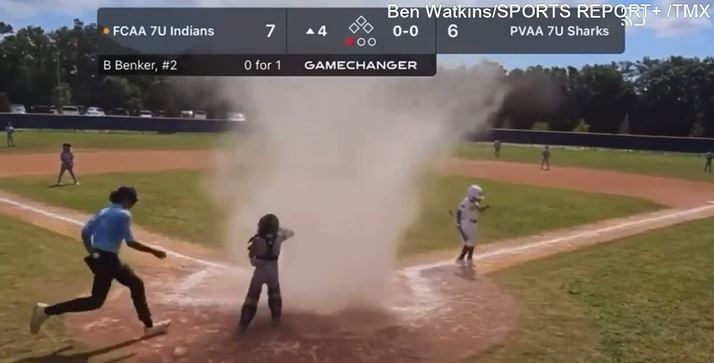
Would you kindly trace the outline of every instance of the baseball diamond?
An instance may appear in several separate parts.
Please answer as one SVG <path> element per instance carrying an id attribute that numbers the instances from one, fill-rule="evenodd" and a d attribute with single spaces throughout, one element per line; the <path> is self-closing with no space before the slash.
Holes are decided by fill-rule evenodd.
<path id="1" fill-rule="evenodd" d="M 714 58 L 708 5 L 659 2 L 650 6 L 579 1 L 546 5 L 447 6 L 434 3 L 424 9 L 376 2 L 368 7 L 266 3 L 264 7 L 206 7 L 206 1 L 189 1 L 194 7 L 168 7 L 164 0 L 122 1 L 52 1 L 0 1 L 0 173 L 0 363 L 491 363 L 714 362 L 714 268 Z"/>
<path id="2" fill-rule="evenodd" d="M 145 362 L 175 359 L 190 361 L 214 357 L 268 361 L 310 361 L 339 356 L 342 361 L 362 362 L 374 359 L 394 361 L 452 361 L 466 358 L 505 342 L 518 326 L 518 302 L 505 290 L 491 282 L 489 276 L 497 271 L 537 258 L 682 222 L 714 215 L 714 205 L 707 204 L 707 200 L 714 199 L 714 187 L 702 183 L 662 178 L 658 185 L 681 197 L 670 204 L 674 209 L 605 221 L 579 227 L 565 228 L 545 235 L 519 238 L 481 246 L 475 243 L 474 265 L 453 266 L 447 256 L 438 252 L 407 258 L 404 266 L 391 277 L 387 287 L 391 292 L 381 307 L 358 306 L 338 312 L 314 313 L 293 309 L 287 303 L 280 328 L 276 330 L 265 323 L 267 310 L 257 309 L 256 324 L 240 340 L 234 337 L 241 297 L 248 288 L 248 268 L 235 265 L 209 251 L 202 251 L 192 244 L 138 229 L 135 233 L 140 239 L 165 248 L 172 262 L 158 265 L 137 256 L 128 257 L 145 278 L 149 301 L 161 316 L 173 321 L 168 334 L 137 342 L 121 349 L 124 354 L 136 354 L 135 360 Z M 122 290 L 110 295 L 101 312 L 68 316 L 65 320 L 71 335 L 96 347 L 114 342 L 122 336 L 131 341 L 137 337 L 132 322 L 121 317 L 131 316 L 131 304 L 125 304 L 129 293 Z M 29 200 L 20 195 L 4 192 L 0 202 L 0 212 L 42 227 L 73 237 L 87 218 L 86 214 Z M 504 162 L 497 164 L 453 160 L 439 167 L 446 172 L 515 181 L 522 164 Z M 560 188 L 601 191 L 601 184 L 583 182 L 602 172 L 571 168 L 558 168 L 552 170 Z M 49 154 L 0 156 L 19 175 L 48 175 L 52 169 L 34 170 Z M 175 152 L 175 161 L 166 161 L 164 168 L 211 168 L 211 153 L 200 152 Z M 116 160 L 112 153 L 88 151 L 81 156 L 83 173 L 89 178 L 101 172 L 107 160 Z M 657 178 L 609 172 L 614 188 L 609 192 L 626 195 L 632 192 L 626 184 Z M 115 154 L 147 155 L 130 164 L 118 164 L 114 171 L 145 171 L 142 162 L 151 163 L 153 152 L 122 151 Z M 452 212 L 452 218 L 466 218 L 466 222 L 488 220 L 488 212 L 482 218 L 456 214 L 465 208 Z M 662 201 L 658 196 L 662 190 L 652 190 L 651 196 L 641 191 L 637 196 Z M 522 183 L 551 185 L 550 179 L 518 180 Z M 479 193 L 488 194 L 488 189 L 469 187 L 468 195 Z M 12 158 L 22 161 L 23 165 L 12 166 Z M 276 342 L 268 346 L 258 343 L 265 340 Z M 444 337 L 436 340 L 425 338 L 435 335 Z M 24 159 L 35 158 L 38 162 L 28 163 Z M 173 154 L 162 151 L 162 158 Z M 454 330 L 468 332 L 453 335 Z M 493 197 L 488 199 L 498 207 Z"/>

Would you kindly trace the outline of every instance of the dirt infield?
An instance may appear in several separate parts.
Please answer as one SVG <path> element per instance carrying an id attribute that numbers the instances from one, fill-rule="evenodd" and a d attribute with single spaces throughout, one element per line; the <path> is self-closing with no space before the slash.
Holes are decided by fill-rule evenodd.
<path id="1" fill-rule="evenodd" d="M 80 175 L 96 174 L 118 172 L 143 172 L 159 170 L 184 169 L 196 169 L 209 167 L 212 163 L 212 152 L 208 151 L 123 151 L 82 152 L 81 150 L 75 150 L 75 171 Z M 0 177 L 54 175 L 59 172 L 59 153 L 38 153 L 36 154 L 10 154 L 0 155 Z"/>
<path id="2" fill-rule="evenodd" d="M 114 289 L 101 311 L 67 316 L 71 333 L 97 350 L 80 355 L 107 354 L 116 350 L 138 362 L 191 362 L 204 361 L 227 362 L 327 362 L 331 361 L 350 362 L 387 361 L 394 362 L 435 362 L 459 360 L 501 342 L 516 324 L 516 304 L 510 297 L 485 278 L 476 275 L 472 269 L 461 269 L 454 266 L 433 268 L 395 275 L 390 290 L 395 292 L 382 307 L 360 307 L 335 315 L 317 315 L 291 310 L 287 300 L 284 323 L 279 329 L 271 329 L 263 306 L 248 336 L 240 338 L 234 332 L 249 276 L 246 269 L 222 260 L 208 251 L 184 242 L 164 237 L 136 228 L 138 238 L 174 251 L 165 263 L 131 252 L 125 255 L 145 279 L 150 303 L 154 312 L 161 318 L 168 317 L 174 321 L 171 334 L 146 340 L 136 339 L 140 329 L 125 289 Z M 0 191 L 0 212 L 10 214 L 30 223 L 73 237 L 78 236 L 81 223 L 88 215 L 30 201 Z M 60 353 L 61 359 L 71 360 L 72 354 Z M 38 362 L 47 357 L 37 357 Z"/>
<path id="3" fill-rule="evenodd" d="M 637 197 L 650 200 L 673 207 L 689 207 L 699 205 L 704 201 L 714 200 L 714 186 L 710 183 L 706 183 L 609 171 L 555 166 L 549 171 L 539 171 L 537 165 L 521 163 L 467 160 L 449 160 L 440 169 L 446 173 L 491 179 L 501 181 L 584 191 Z"/>
<path id="4" fill-rule="evenodd" d="M 555 166 L 549 171 L 539 171 L 537 165 L 522 163 L 472 160 L 447 160 L 440 166 L 440 170 L 446 173 L 492 179 L 507 182 L 637 197 L 651 200 L 673 207 L 689 207 L 698 205 L 705 201 L 714 200 L 714 184 L 652 176 L 648 176 L 611 171 Z M 116 151 L 84 152 L 76 151 L 76 170 L 78 174 L 83 175 L 117 172 L 139 172 L 181 169 L 201 169 L 210 168 L 215 161 L 214 154 L 209 151 Z M 0 177 L 54 175 L 58 172 L 58 154 L 16 154 L 0 155 Z"/>
<path id="5" fill-rule="evenodd" d="M 287 300 L 284 324 L 278 329 L 268 327 L 264 301 L 253 328 L 247 336 L 238 337 L 234 331 L 249 272 L 222 258 L 220 252 L 162 236 L 137 228 L 137 237 L 173 251 L 166 263 L 133 253 L 125 255 L 146 280 L 151 305 L 157 317 L 170 317 L 175 321 L 170 334 L 146 340 L 135 339 L 140 331 L 126 289 L 114 289 L 103 310 L 67 317 L 72 333 L 97 350 L 80 353 L 79 357 L 114 353 L 138 362 L 444 362 L 457 361 L 502 343 L 517 323 L 517 306 L 515 301 L 487 279 L 486 273 L 538 258 L 686 221 L 714 215 L 714 206 L 706 203 L 714 198 L 714 185 L 638 175 L 571 168 L 554 168 L 549 172 L 538 172 L 537 165 L 527 164 L 453 160 L 443 164 L 444 172 L 513 182 L 641 197 L 669 205 L 672 209 L 497 243 L 477 248 L 478 271 L 458 268 L 451 262 L 451 252 L 420 256 L 405 262 L 390 284 L 394 292 L 380 308 L 359 307 L 337 315 L 317 315 L 291 310 Z M 77 168 L 81 174 L 128 171 L 145 171 L 209 167 L 213 156 L 207 152 L 145 151 L 78 153 Z M 78 236 L 80 225 L 88 216 L 82 213 L 39 203 L 0 191 L 0 213 L 9 214 L 39 226 L 73 237 Z M 55 173 L 57 155 L 53 154 L 0 155 L 1 176 L 50 175 Z M 72 352 L 63 352 L 51 357 L 37 357 L 37 361 L 72 361 Z"/>

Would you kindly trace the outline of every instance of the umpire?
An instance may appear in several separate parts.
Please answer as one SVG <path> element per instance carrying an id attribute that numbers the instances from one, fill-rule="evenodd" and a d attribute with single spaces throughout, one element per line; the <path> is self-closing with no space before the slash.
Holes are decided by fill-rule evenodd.
<path id="1" fill-rule="evenodd" d="M 144 335 L 152 335 L 166 332 L 171 322 L 167 320 L 154 323 L 146 300 L 144 284 L 141 278 L 137 276 L 131 268 L 119 259 L 118 254 L 123 240 L 130 248 L 143 252 L 149 253 L 160 259 L 166 258 L 166 253 L 136 241 L 131 232 L 131 215 L 129 211 L 138 200 L 136 190 L 132 187 L 123 186 L 111 192 L 109 198 L 112 205 L 99 211 L 82 229 L 82 239 L 89 255 L 84 260 L 94 274 L 91 296 L 78 298 L 50 306 L 42 303 L 37 303 L 34 308 L 30 324 L 32 334 L 37 334 L 41 326 L 50 316 L 68 313 L 84 312 L 98 309 L 104 304 L 113 280 L 128 287 L 131 293 L 131 297 L 139 320 L 144 324 Z"/>
<path id="2" fill-rule="evenodd" d="M 255 268 L 242 309 L 239 324 L 239 333 L 245 333 L 257 311 L 257 306 L 264 283 L 268 288 L 268 303 L 271 313 L 273 327 L 277 326 L 280 320 L 282 308 L 282 301 L 280 289 L 278 269 L 278 258 L 280 254 L 281 244 L 286 240 L 294 236 L 294 232 L 288 229 L 280 228 L 278 216 L 272 214 L 268 214 L 259 219 L 257 234 L 250 239 L 248 249 L 251 263 Z"/>

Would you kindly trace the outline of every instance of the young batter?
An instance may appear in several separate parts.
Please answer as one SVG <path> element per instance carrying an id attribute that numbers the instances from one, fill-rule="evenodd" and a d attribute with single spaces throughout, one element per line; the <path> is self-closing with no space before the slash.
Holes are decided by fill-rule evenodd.
<path id="1" fill-rule="evenodd" d="M 82 240 L 89 255 L 83 259 L 94 274 L 91 296 L 79 298 L 49 306 L 43 303 L 37 303 L 34 308 L 30 322 L 30 329 L 32 334 L 37 334 L 42 324 L 51 316 L 61 315 L 66 313 L 83 312 L 99 309 L 105 301 L 113 280 L 117 281 L 130 289 L 133 303 L 139 319 L 144 325 L 144 335 L 151 335 L 165 333 L 170 324 L 170 320 L 153 323 L 146 300 L 144 283 L 129 266 L 123 263 L 118 256 L 122 241 L 126 241 L 127 246 L 139 251 L 149 253 L 160 259 L 166 258 L 166 253 L 143 244 L 135 240 L 131 231 L 131 215 L 129 211 L 138 200 L 136 190 L 132 187 L 123 186 L 110 193 L 111 206 L 103 209 L 87 222 L 82 231 Z"/>
<path id="2" fill-rule="evenodd" d="M 256 314 L 258 301 L 264 284 L 268 286 L 268 303 L 271 313 L 273 326 L 277 326 L 280 320 L 282 308 L 278 269 L 278 258 L 280 254 L 281 244 L 286 240 L 294 236 L 294 232 L 288 229 L 280 228 L 278 217 L 273 214 L 267 214 L 259 220 L 257 234 L 250 239 L 248 249 L 251 263 L 255 268 L 242 309 L 239 324 L 239 332 L 244 334 Z"/>
<path id="3" fill-rule="evenodd" d="M 457 228 L 463 244 L 462 249 L 456 261 L 458 265 L 463 265 L 465 257 L 468 265 L 473 265 L 473 253 L 475 248 L 477 221 L 480 212 L 486 211 L 489 207 L 488 205 L 482 206 L 480 204 L 484 198 L 482 189 L 477 185 L 472 185 L 468 187 L 466 196 L 459 205 L 456 216 Z"/>
<path id="4" fill-rule="evenodd" d="M 68 143 L 64 143 L 62 147 L 62 151 L 60 154 L 60 160 L 61 164 L 57 182 L 56 185 L 60 185 L 63 176 L 65 171 L 69 172 L 72 178 L 75 185 L 79 185 L 79 184 L 73 171 L 74 163 L 74 156 L 71 150 L 72 145 Z"/>

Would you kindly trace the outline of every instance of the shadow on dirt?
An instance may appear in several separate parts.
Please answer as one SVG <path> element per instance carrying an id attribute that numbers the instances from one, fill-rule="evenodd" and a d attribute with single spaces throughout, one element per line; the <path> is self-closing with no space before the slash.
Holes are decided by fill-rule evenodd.
<path id="1" fill-rule="evenodd" d="M 84 352 L 73 353 L 65 354 L 73 350 L 74 346 L 70 345 L 59 349 L 51 353 L 45 355 L 33 357 L 27 357 L 13 362 L 16 363 L 85 363 L 95 357 L 111 353 L 153 337 L 143 337 L 139 338 L 135 338 L 101 348 Z M 92 360 L 104 363 L 115 363 L 122 362 L 134 356 L 135 352 L 121 356 L 108 358 L 105 360 Z"/>

